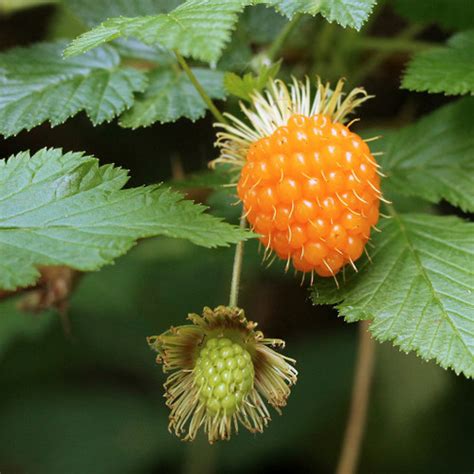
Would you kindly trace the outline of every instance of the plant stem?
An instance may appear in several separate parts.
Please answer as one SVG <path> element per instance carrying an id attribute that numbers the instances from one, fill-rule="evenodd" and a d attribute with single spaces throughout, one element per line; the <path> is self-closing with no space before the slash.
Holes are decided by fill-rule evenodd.
<path id="1" fill-rule="evenodd" d="M 274 61 L 281 48 L 300 20 L 302 16 L 301 14 L 295 14 L 292 19 L 285 26 L 280 32 L 274 40 L 267 51 L 267 55 L 270 61 Z"/>
<path id="2" fill-rule="evenodd" d="M 349 418 L 346 427 L 343 443 L 336 474 L 354 474 L 356 470 L 365 429 L 370 390 L 374 366 L 375 344 L 368 330 L 369 326 L 369 321 L 361 321 L 359 324 L 359 344 L 353 386 Z"/>
<path id="3" fill-rule="evenodd" d="M 236 246 L 233 264 L 229 302 L 229 306 L 233 307 L 237 306 L 239 292 L 243 258 L 244 242 L 240 241 Z M 277 36 L 268 50 L 267 55 L 270 60 L 273 61 L 283 45 L 301 18 L 302 14 L 296 14 L 285 26 Z M 245 211 L 243 208 L 239 226 L 241 229 L 245 229 L 247 224 L 245 215 Z"/>
<path id="4" fill-rule="evenodd" d="M 240 241 L 236 246 L 233 265 L 229 303 L 229 307 L 236 307 L 238 302 L 238 295 L 240 286 L 240 282 L 242 267 L 244 245 L 244 241 Z M 245 214 L 245 210 L 243 210 L 240 220 L 240 228 L 244 230 L 247 224 Z"/>
<path id="5" fill-rule="evenodd" d="M 176 51 L 174 52 L 181 67 L 188 76 L 193 85 L 201 96 L 216 119 L 223 124 L 228 122 L 214 104 L 201 85 L 184 58 Z M 242 264 L 244 243 L 241 240 L 236 246 L 233 267 L 229 302 L 229 306 L 237 306 Z M 244 229 L 246 226 L 246 219 L 243 212 L 240 221 L 240 228 Z"/>
<path id="6" fill-rule="evenodd" d="M 227 120 L 225 118 L 217 108 L 196 77 L 184 58 L 179 52 L 175 51 L 176 58 L 182 69 L 186 74 L 193 85 L 213 115 L 219 122 L 223 123 L 227 123 Z"/>

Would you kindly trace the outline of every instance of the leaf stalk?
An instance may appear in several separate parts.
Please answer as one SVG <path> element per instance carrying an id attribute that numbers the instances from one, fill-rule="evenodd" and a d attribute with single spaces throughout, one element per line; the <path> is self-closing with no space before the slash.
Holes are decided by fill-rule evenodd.
<path id="1" fill-rule="evenodd" d="M 221 112 L 217 108 L 212 100 L 206 92 L 201 84 L 184 58 L 179 52 L 175 51 L 175 54 L 179 64 L 182 69 L 186 74 L 196 90 L 199 94 L 209 109 L 212 114 L 218 122 L 227 123 L 227 121 Z"/>

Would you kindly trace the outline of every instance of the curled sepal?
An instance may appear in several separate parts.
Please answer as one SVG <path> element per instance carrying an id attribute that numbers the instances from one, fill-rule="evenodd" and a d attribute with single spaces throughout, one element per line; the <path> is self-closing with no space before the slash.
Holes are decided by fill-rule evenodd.
<path id="1" fill-rule="evenodd" d="M 295 361 L 275 351 L 272 347 L 285 347 L 282 340 L 265 338 L 262 332 L 256 330 L 257 324 L 247 320 L 242 309 L 220 306 L 214 309 L 204 308 L 202 315 L 191 314 L 187 317 L 193 324 L 173 327 L 159 336 L 148 337 L 149 346 L 158 353 L 157 363 L 162 364 L 164 372 L 172 372 L 165 383 L 167 406 L 171 409 L 169 430 L 186 440 L 193 440 L 201 427 L 207 435 L 210 443 L 220 439 L 229 439 L 233 431 L 237 432 L 240 424 L 252 432 L 261 432 L 271 419 L 265 400 L 280 413 L 280 408 L 285 406 L 292 386 L 296 382 L 297 372 L 293 365 Z"/>

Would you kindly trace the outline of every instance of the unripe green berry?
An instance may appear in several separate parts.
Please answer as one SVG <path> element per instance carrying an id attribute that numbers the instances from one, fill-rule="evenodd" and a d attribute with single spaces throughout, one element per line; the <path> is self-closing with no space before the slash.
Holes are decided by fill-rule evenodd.
<path id="1" fill-rule="evenodd" d="M 194 381 L 199 391 L 199 398 L 211 413 L 223 412 L 229 415 L 233 414 L 251 390 L 254 382 L 254 369 L 251 356 L 240 344 L 236 343 L 225 337 L 215 337 L 208 340 L 197 357 L 194 372 Z"/>
<path id="2" fill-rule="evenodd" d="M 293 360 L 281 355 L 270 347 L 282 345 L 282 340 L 265 338 L 262 332 L 255 330 L 256 324 L 246 319 L 242 308 L 220 306 L 214 309 L 204 308 L 202 315 L 189 314 L 192 324 L 172 328 L 160 335 L 148 338 L 149 346 L 158 352 L 157 361 L 163 364 L 165 371 L 173 371 L 165 383 L 167 403 L 171 410 L 169 427 L 179 436 L 187 440 L 193 440 L 201 428 L 207 435 L 210 443 L 222 439 L 228 439 L 240 424 L 253 433 L 262 432 L 270 418 L 265 400 L 278 410 L 285 405 L 290 392 L 290 388 L 296 381 L 297 372 L 293 367 Z M 254 366 L 253 357 L 258 363 Z"/>

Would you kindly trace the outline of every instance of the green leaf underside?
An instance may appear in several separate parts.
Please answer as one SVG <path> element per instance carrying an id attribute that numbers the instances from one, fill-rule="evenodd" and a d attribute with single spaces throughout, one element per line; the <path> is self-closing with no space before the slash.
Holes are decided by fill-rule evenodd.
<path id="1" fill-rule="evenodd" d="M 320 13 L 327 21 L 331 22 L 335 21 L 344 27 L 351 27 L 359 30 L 367 19 L 376 3 L 376 0 L 265 0 L 262 2 L 273 6 L 279 11 L 290 18 L 297 13 L 305 13 L 313 15 Z"/>
<path id="2" fill-rule="evenodd" d="M 116 0 L 112 1 L 108 0 L 66 0 L 65 5 L 88 26 L 94 26 L 109 18 L 123 16 L 137 16 L 154 15 L 158 13 L 168 13 L 179 5 L 183 1 L 179 0 Z"/>
<path id="3" fill-rule="evenodd" d="M 455 35 L 448 42 L 448 47 L 438 48 L 418 53 L 410 62 L 402 80 L 402 87 L 414 91 L 424 91 L 432 93 L 442 93 L 449 95 L 474 94 L 474 30 Z"/>
<path id="4" fill-rule="evenodd" d="M 0 277 L 0 288 L 12 289 L 34 283 L 38 276 L 37 265 L 65 265 L 83 271 L 96 270 L 124 253 L 140 238 L 162 235 L 187 239 L 196 244 L 208 247 L 222 246 L 237 242 L 252 235 L 203 212 L 205 207 L 183 200 L 183 196 L 159 186 L 122 189 L 128 179 L 127 171 L 108 165 L 100 167 L 95 158 L 76 153 L 63 154 L 60 149 L 43 149 L 30 158 L 29 152 L 24 152 L 0 162 Z"/>
<path id="5" fill-rule="evenodd" d="M 463 29 L 474 27 L 474 3 L 470 0 L 396 0 L 394 3 L 397 13 L 409 19 L 425 23 L 433 21 L 445 27 Z"/>
<path id="6" fill-rule="evenodd" d="M 0 133 L 6 136 L 14 135 L 24 129 L 28 130 L 48 120 L 53 127 L 60 124 L 84 109 L 94 125 L 109 121 L 133 104 L 134 92 L 143 91 L 146 86 L 146 74 L 133 69 L 121 67 L 119 55 L 109 46 L 95 50 L 81 57 L 64 60 L 61 55 L 65 42 L 39 44 L 28 48 L 17 48 L 0 55 Z"/>
<path id="7" fill-rule="evenodd" d="M 122 17 L 110 18 L 94 29 L 76 38 L 65 51 L 65 56 L 71 56 L 83 53 L 104 43 L 123 37 L 132 37 L 151 45 L 159 44 L 167 48 L 178 51 L 185 56 L 211 63 L 216 63 L 229 39 L 238 19 L 238 15 L 246 6 L 254 4 L 264 4 L 273 6 L 281 12 L 290 17 L 299 12 L 313 14 L 321 13 L 328 21 L 336 21 L 343 26 L 360 27 L 372 10 L 376 0 L 301 0 L 294 2 L 283 0 L 226 0 L 218 2 L 210 0 L 188 0 L 169 13 L 149 16 Z"/>
<path id="8" fill-rule="evenodd" d="M 66 6 L 90 28 L 94 27 L 109 18 L 123 16 L 131 16 L 154 15 L 158 13 L 167 13 L 179 5 L 182 0 L 116 0 L 112 1 L 108 0 L 67 0 Z M 158 63 L 162 65 L 171 63 L 175 59 L 173 54 L 165 48 L 155 45 L 147 45 L 133 38 L 127 39 L 122 38 L 113 44 L 122 57 L 141 59 Z"/>
<path id="9" fill-rule="evenodd" d="M 183 116 L 193 120 L 201 119 L 205 114 L 207 107 L 185 73 L 179 70 L 169 69 L 158 69 L 151 72 L 149 78 L 149 86 L 145 93 L 137 98 L 132 108 L 123 114 L 119 123 L 124 127 L 133 128 L 148 126 L 156 122 L 173 122 Z M 223 72 L 199 68 L 195 68 L 193 71 L 198 80 L 210 97 L 216 99 L 223 99 L 225 95 L 223 84 Z"/>
<path id="10" fill-rule="evenodd" d="M 224 85 L 227 92 L 241 99 L 249 101 L 251 100 L 251 96 L 256 92 L 260 92 L 267 84 L 270 79 L 276 76 L 280 68 L 280 62 L 278 62 L 269 66 L 264 65 L 257 76 L 251 73 L 247 73 L 242 77 L 232 72 L 227 72 L 224 77 Z"/>
<path id="11" fill-rule="evenodd" d="M 398 131 L 385 134 L 382 139 L 370 144 L 373 151 L 380 149 L 386 154 L 378 159 L 387 177 L 382 183 L 388 191 L 392 190 L 411 196 L 418 196 L 435 203 L 444 199 L 466 211 L 474 211 L 474 163 L 472 159 L 472 151 L 474 147 L 474 98 L 466 98 L 443 107 L 413 124 Z"/>
<path id="12" fill-rule="evenodd" d="M 217 61 L 235 26 L 238 15 L 251 0 L 226 0 L 219 2 L 208 0 L 189 0 L 169 13 L 156 15 L 128 18 L 124 17 L 112 18 L 104 22 L 98 27 L 82 35 L 73 41 L 65 52 L 66 56 L 80 54 L 104 43 L 122 37 L 134 37 L 147 44 L 160 44 L 170 49 L 175 49 L 185 56 L 190 56 L 196 59 L 212 63 Z"/>
<path id="13" fill-rule="evenodd" d="M 390 340 L 403 351 L 416 351 L 418 355 L 427 360 L 434 359 L 445 368 L 451 368 L 470 377 L 474 376 L 474 295 L 472 290 L 474 278 L 474 224 L 465 222 L 455 217 L 443 217 L 419 214 L 394 214 L 393 218 L 384 220 L 379 223 L 382 232 L 373 237 L 375 248 L 372 253 L 373 265 L 366 261 L 360 266 L 358 275 L 352 272 L 339 290 L 328 280 L 318 282 L 311 293 L 315 304 L 336 304 L 341 315 L 348 321 L 371 320 L 370 332 L 380 341 Z"/>

